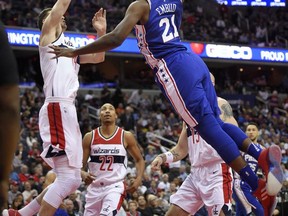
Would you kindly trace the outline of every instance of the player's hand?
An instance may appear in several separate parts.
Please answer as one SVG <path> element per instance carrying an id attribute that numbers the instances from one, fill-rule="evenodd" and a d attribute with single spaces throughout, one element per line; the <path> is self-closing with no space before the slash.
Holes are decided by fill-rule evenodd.
<path id="1" fill-rule="evenodd" d="M 56 54 L 54 55 L 56 56 L 51 59 L 55 59 L 59 57 L 70 57 L 72 58 L 76 56 L 75 52 L 74 54 L 74 49 L 61 47 L 57 46 L 49 46 L 49 48 L 54 49 L 48 52 L 51 53 Z"/>
<path id="2" fill-rule="evenodd" d="M 127 189 L 126 188 L 126 192 L 131 194 L 138 190 L 138 188 L 141 184 L 142 180 L 141 178 L 136 178 L 135 180 L 133 179 L 130 180 L 130 183 Z"/>
<path id="3" fill-rule="evenodd" d="M 163 160 L 162 157 L 158 156 L 152 161 L 151 166 L 151 170 L 156 171 L 161 170 L 161 165 L 163 164 Z"/>
<path id="4" fill-rule="evenodd" d="M 102 8 L 100 8 L 99 11 L 96 12 L 92 20 L 92 24 L 95 30 L 97 31 L 98 35 L 102 35 L 101 36 L 105 34 L 106 32 L 107 27 L 106 16 L 106 10 L 105 10 Z"/>
<path id="5" fill-rule="evenodd" d="M 96 176 L 90 173 L 83 171 L 81 171 L 81 177 L 83 181 L 84 181 L 86 185 L 89 185 L 94 181 Z"/>

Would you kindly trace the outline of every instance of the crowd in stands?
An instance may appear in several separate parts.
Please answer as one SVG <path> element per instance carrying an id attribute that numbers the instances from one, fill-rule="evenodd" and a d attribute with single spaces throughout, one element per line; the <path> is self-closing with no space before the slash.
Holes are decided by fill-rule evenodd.
<path id="1" fill-rule="evenodd" d="M 137 192 L 127 195 L 123 207 L 124 215 L 130 211 L 146 212 L 148 216 L 155 215 L 162 216 L 169 207 L 169 198 L 177 189 L 188 175 L 190 168 L 187 158 L 178 163 L 163 167 L 161 172 L 153 172 L 150 168 L 150 162 L 165 148 L 170 148 L 178 139 L 181 129 L 181 121 L 164 97 L 160 94 L 153 97 L 141 89 L 136 89 L 131 93 L 125 93 L 119 88 L 115 90 L 104 87 L 98 95 L 92 90 L 78 96 L 76 102 L 82 135 L 100 125 L 97 114 L 89 110 L 92 106 L 96 110 L 104 103 L 109 102 L 115 105 L 118 116 L 118 125 L 134 133 L 137 139 L 146 162 L 146 169 L 142 184 Z M 11 168 L 9 198 L 10 207 L 18 209 L 27 204 L 42 191 L 45 175 L 50 169 L 43 161 L 40 156 L 41 150 L 41 140 L 39 136 L 38 119 L 38 112 L 44 100 L 43 93 L 36 87 L 22 89 L 21 98 L 21 122 L 20 141 Z M 283 187 L 283 191 L 288 190 L 288 133 L 287 129 L 288 123 L 288 97 L 282 100 L 276 91 L 261 90 L 258 94 L 255 106 L 251 106 L 247 103 L 241 103 L 234 111 L 235 116 L 241 128 L 245 128 L 246 123 L 253 121 L 260 126 L 260 143 L 267 147 L 274 143 L 282 148 L 282 163 L 286 178 Z M 80 188 L 68 197 L 63 204 L 70 215 L 82 215 L 85 199 L 86 187 L 83 183 Z M 134 164 L 129 163 L 127 179 L 127 184 L 136 176 Z"/>
<path id="2" fill-rule="evenodd" d="M 288 33 L 287 29 L 288 19 L 287 7 L 273 8 L 275 7 L 229 7 L 219 4 L 214 0 L 191 0 L 185 2 L 184 7 L 181 36 L 183 40 L 209 42 L 243 44 L 254 46 L 277 47 L 288 48 Z M 95 12 L 101 7 L 105 8 L 107 12 L 108 32 L 114 29 L 124 16 L 127 7 L 133 0 L 93 0 L 89 1 L 79 0 L 71 1 L 71 5 L 66 15 L 69 31 L 80 32 L 94 32 L 91 24 L 91 20 Z M 54 4 L 54 0 L 12 0 L 0 0 L 0 6 L 2 13 L 1 18 L 5 25 L 22 27 L 37 28 L 37 17 L 41 10 Z"/>
<path id="3" fill-rule="evenodd" d="M 190 170 L 189 164 L 186 159 L 178 163 L 163 167 L 162 172 L 153 172 L 150 168 L 150 163 L 156 155 L 162 152 L 164 148 L 170 148 L 178 139 L 181 129 L 181 119 L 174 113 L 172 108 L 161 94 L 152 96 L 141 90 L 137 89 L 130 94 L 123 92 L 119 86 L 114 92 L 105 86 L 101 91 L 100 96 L 92 90 L 78 96 L 77 101 L 78 118 L 83 135 L 99 125 L 99 120 L 96 113 L 91 113 L 91 106 L 97 110 L 104 102 L 110 102 L 115 106 L 118 116 L 118 125 L 133 132 L 136 136 L 146 163 L 146 169 L 142 184 L 138 191 L 133 194 L 128 194 L 123 205 L 124 212 L 142 212 L 142 216 L 149 215 L 163 216 L 168 207 L 170 195 L 174 193 L 187 176 Z M 184 40 L 240 44 L 255 46 L 287 47 L 287 36 L 288 17 L 287 8 L 270 8 L 256 7 L 250 8 L 228 7 L 216 4 L 216 1 L 208 0 L 190 0 L 185 3 L 181 36 Z M 15 209 L 19 209 L 28 203 L 42 191 L 46 173 L 50 170 L 40 157 L 42 146 L 38 125 L 38 113 L 44 101 L 43 93 L 38 87 L 22 89 L 20 100 L 21 110 L 21 122 L 20 141 L 11 168 L 9 192 L 9 206 Z M 215 87 L 218 94 L 246 94 L 253 89 L 255 103 L 252 104 L 246 101 L 240 101 L 237 105 L 233 105 L 235 117 L 243 131 L 247 122 L 256 122 L 260 128 L 260 143 L 267 147 L 273 144 L 279 145 L 282 150 L 282 164 L 286 179 L 283 186 L 283 191 L 288 191 L 288 96 L 282 96 L 283 89 L 266 88 L 267 84 L 259 85 L 259 80 L 252 83 L 231 80 Z M 112 30 L 123 17 L 127 7 L 133 0 L 76 0 L 72 2 L 66 17 L 70 31 L 83 32 L 93 32 L 91 20 L 95 12 L 102 6 L 107 10 L 108 31 Z M 0 0 L 1 19 L 6 25 L 22 27 L 37 28 L 37 16 L 42 9 L 53 5 L 55 0 Z M 62 202 L 68 215 L 82 215 L 85 201 L 86 186 L 84 184 Z M 130 162 L 127 183 L 131 182 L 136 175 L 134 165 Z M 205 2 L 210 5 L 205 7 Z M 284 89 L 288 90 L 288 84 Z"/>

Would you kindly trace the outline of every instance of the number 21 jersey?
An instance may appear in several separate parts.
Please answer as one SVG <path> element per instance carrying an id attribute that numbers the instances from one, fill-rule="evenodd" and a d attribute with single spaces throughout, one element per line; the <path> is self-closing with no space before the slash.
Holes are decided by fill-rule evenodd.
<path id="1" fill-rule="evenodd" d="M 183 7 L 182 0 L 147 0 L 150 6 L 150 11 L 149 18 L 148 22 L 144 25 L 135 25 L 135 33 L 137 38 L 138 44 L 140 51 L 145 57 L 147 62 L 152 69 L 156 66 L 159 60 L 170 54 L 174 54 L 178 51 L 188 50 L 181 42 L 179 32 L 181 23 Z"/>

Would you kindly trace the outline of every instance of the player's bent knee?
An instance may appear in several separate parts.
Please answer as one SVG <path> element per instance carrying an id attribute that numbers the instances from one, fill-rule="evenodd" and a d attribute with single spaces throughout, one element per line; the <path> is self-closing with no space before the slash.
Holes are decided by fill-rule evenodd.
<path id="1" fill-rule="evenodd" d="M 43 198 L 45 201 L 55 208 L 58 208 L 62 202 L 64 198 L 65 198 L 72 193 L 80 186 L 81 182 L 81 178 L 68 178 L 64 180 L 63 179 L 62 180 L 56 179 L 54 183 L 51 185 L 46 193 Z"/>

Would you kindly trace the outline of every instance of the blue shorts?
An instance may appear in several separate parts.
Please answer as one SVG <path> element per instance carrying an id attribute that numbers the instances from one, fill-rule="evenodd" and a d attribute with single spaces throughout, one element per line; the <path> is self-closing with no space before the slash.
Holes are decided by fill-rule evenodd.
<path id="1" fill-rule="evenodd" d="M 211 81 L 209 70 L 203 60 L 196 54 L 185 52 L 178 52 L 173 55 L 159 61 L 155 70 L 155 79 L 163 93 L 167 98 L 175 109 L 181 116 L 186 123 L 192 127 L 196 126 L 205 114 L 210 113 L 214 114 L 218 118 L 220 111 L 217 102 L 217 98 L 214 87 Z"/>
<path id="2" fill-rule="evenodd" d="M 245 216 L 252 213 L 252 212 L 257 216 L 262 216 L 264 215 L 264 211 L 262 206 L 256 197 L 253 196 L 251 187 L 245 182 L 239 179 L 234 179 L 233 186 L 233 192 L 232 196 L 235 202 L 236 208 L 236 216 Z"/>

